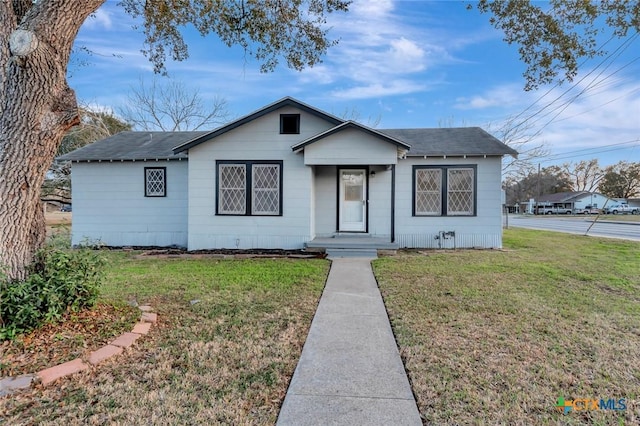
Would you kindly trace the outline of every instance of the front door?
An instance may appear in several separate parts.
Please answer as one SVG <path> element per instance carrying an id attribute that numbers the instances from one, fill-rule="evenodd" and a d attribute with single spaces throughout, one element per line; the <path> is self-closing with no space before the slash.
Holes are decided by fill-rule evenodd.
<path id="1" fill-rule="evenodd" d="M 367 204 L 366 196 L 367 192 L 366 187 L 366 183 L 367 174 L 365 169 L 341 169 L 339 177 L 340 181 L 339 194 L 339 231 L 363 232 L 366 231 L 366 214 Z"/>

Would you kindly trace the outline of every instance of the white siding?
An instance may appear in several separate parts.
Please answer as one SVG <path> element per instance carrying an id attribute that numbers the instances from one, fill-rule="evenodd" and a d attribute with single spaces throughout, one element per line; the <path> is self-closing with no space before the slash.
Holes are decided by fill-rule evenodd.
<path id="1" fill-rule="evenodd" d="M 373 236 L 381 238 L 390 238 L 391 234 L 391 183 L 392 171 L 382 167 L 374 166 L 370 168 L 369 182 L 369 233 Z M 376 172 L 372 176 L 371 172 Z"/>
<path id="2" fill-rule="evenodd" d="M 333 235 L 337 228 L 337 170 L 336 166 L 314 166 L 315 184 L 315 233 L 317 237 L 328 237 Z"/>
<path id="3" fill-rule="evenodd" d="M 618 202 L 603 195 L 598 193 L 594 193 L 591 195 L 587 195 L 575 201 L 574 206 L 576 209 L 585 207 L 588 205 L 595 205 L 601 209 L 606 206 L 609 207 L 615 204 L 618 204 Z"/>
<path id="4" fill-rule="evenodd" d="M 189 172 L 190 180 L 189 203 L 189 239 L 188 246 L 190 250 L 216 248 L 302 248 L 304 243 L 312 239 L 312 168 L 304 165 L 304 155 L 292 153 L 291 147 L 301 141 L 330 128 L 331 124 L 315 116 L 291 107 L 286 107 L 257 119 L 189 150 Z M 216 215 L 215 195 L 216 187 L 216 160 L 283 160 L 283 216 L 226 216 Z M 300 134 L 280 134 L 280 114 L 293 114 L 300 113 Z"/>
<path id="5" fill-rule="evenodd" d="M 304 148 L 304 160 L 306 165 L 385 165 L 397 163 L 398 150 L 395 145 L 356 129 L 347 129 L 326 137 L 309 145 Z"/>
<path id="6" fill-rule="evenodd" d="M 479 158 L 468 158 L 426 159 L 410 157 L 399 162 L 396 171 L 396 241 L 401 247 L 418 248 L 471 248 L 475 247 L 488 248 L 502 248 L 501 197 L 501 157 Z M 412 198 L 413 194 L 412 173 L 412 165 L 473 165 L 477 165 L 476 179 L 477 183 L 477 216 L 457 216 L 413 217 L 412 212 Z M 436 239 L 440 232 L 455 231 L 455 238 L 446 239 Z"/>
<path id="7" fill-rule="evenodd" d="M 72 244 L 76 245 L 86 242 L 98 242 L 111 246 L 176 246 L 187 247 L 187 161 L 127 162 L 76 163 L 72 164 L 73 209 L 72 234 Z M 166 167 L 166 197 L 145 197 L 144 167 Z"/>

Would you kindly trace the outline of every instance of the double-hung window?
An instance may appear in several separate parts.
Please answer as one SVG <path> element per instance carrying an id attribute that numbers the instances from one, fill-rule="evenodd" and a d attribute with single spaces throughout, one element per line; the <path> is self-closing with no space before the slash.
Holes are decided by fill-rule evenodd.
<path id="1" fill-rule="evenodd" d="M 282 215 L 282 161 L 217 161 L 217 215 L 277 216 Z"/>
<path id="2" fill-rule="evenodd" d="M 476 216 L 476 165 L 464 166 L 413 166 L 413 216 Z"/>
<path id="3" fill-rule="evenodd" d="M 145 197 L 166 197 L 166 167 L 144 167 L 145 181 Z"/>

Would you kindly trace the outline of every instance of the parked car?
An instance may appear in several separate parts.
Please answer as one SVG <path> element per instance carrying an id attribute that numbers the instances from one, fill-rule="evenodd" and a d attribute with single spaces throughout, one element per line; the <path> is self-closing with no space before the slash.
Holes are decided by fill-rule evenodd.
<path id="1" fill-rule="evenodd" d="M 620 203 L 622 204 L 613 205 L 604 209 L 605 214 L 640 214 L 640 208 L 636 207 L 631 207 L 625 203 Z"/>
<path id="2" fill-rule="evenodd" d="M 601 210 L 596 207 L 589 205 L 588 205 L 583 208 L 579 208 L 575 209 L 575 214 L 586 214 L 584 215 L 591 214 L 599 214 Z"/>
<path id="3" fill-rule="evenodd" d="M 554 207 L 542 206 L 538 206 L 536 215 L 537 214 L 541 215 L 542 214 L 546 215 L 555 214 L 572 214 L 572 208 Z"/>
<path id="4" fill-rule="evenodd" d="M 60 209 L 61 212 L 72 212 L 72 206 L 70 205 L 63 205 Z"/>

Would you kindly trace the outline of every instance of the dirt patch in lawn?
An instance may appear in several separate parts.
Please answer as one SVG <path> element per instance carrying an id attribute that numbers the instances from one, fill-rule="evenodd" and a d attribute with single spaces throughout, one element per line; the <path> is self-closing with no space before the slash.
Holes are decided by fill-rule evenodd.
<path id="1" fill-rule="evenodd" d="M 94 308 L 77 313 L 68 313 L 59 322 L 47 324 L 42 327 L 27 334 L 20 336 L 13 341 L 5 341 L 0 344 L 0 377 L 15 376 L 30 373 L 34 373 L 46 368 L 83 356 L 103 346 L 124 332 L 129 331 L 140 316 L 139 309 L 128 306 L 115 306 L 107 304 L 98 304 Z"/>
<path id="2" fill-rule="evenodd" d="M 45 218 L 47 226 L 64 225 L 70 225 L 72 222 L 72 212 L 49 211 L 45 213 Z"/>

